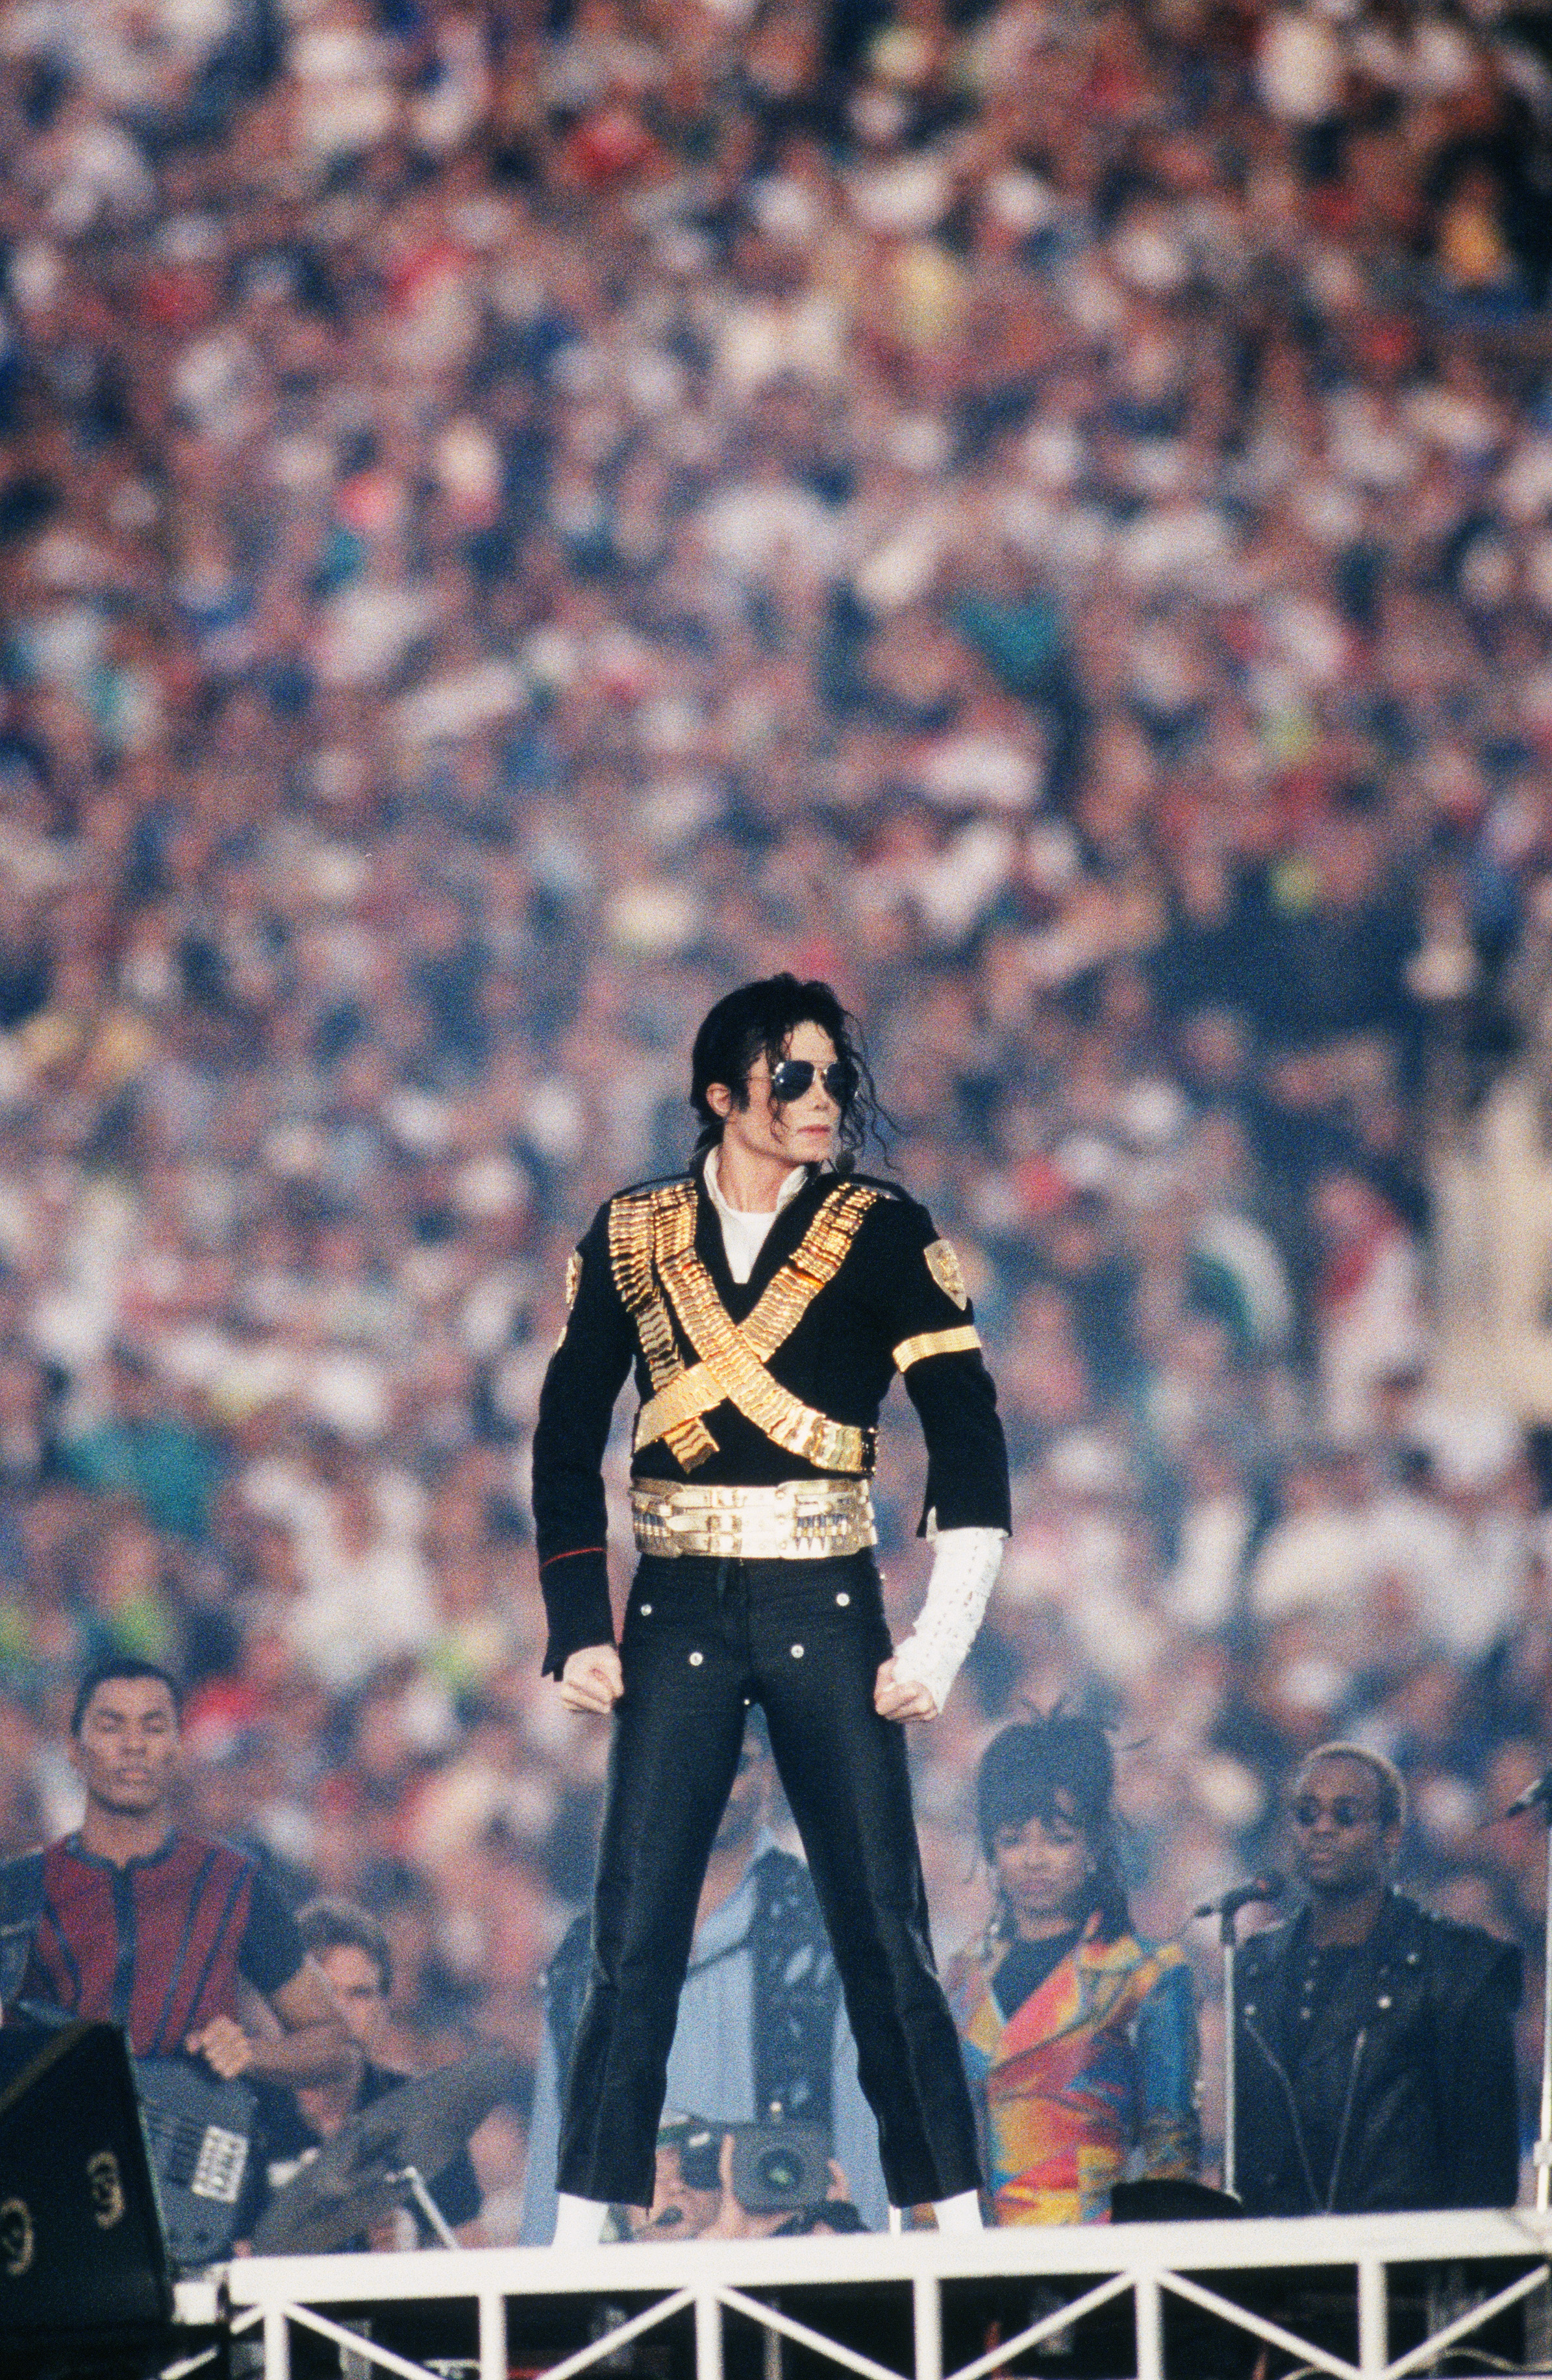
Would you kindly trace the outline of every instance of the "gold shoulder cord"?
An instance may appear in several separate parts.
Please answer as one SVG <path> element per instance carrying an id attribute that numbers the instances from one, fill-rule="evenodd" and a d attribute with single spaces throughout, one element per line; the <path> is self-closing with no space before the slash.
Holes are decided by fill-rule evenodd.
<path id="1" fill-rule="evenodd" d="M 656 1281 L 653 1259 L 660 1248 L 676 1252 L 693 1246 L 697 1194 L 694 1183 L 682 1183 L 660 1190 L 620 1196 L 611 1205 L 609 1225 L 611 1266 L 618 1292 L 635 1324 L 654 1393 L 643 1414 L 657 1404 L 668 1385 L 685 1377 L 668 1311 Z M 660 1432 L 683 1468 L 692 1470 L 717 1451 L 716 1442 L 699 1417 L 707 1406 L 691 1409 Z"/>
<path id="2" fill-rule="evenodd" d="M 878 1192 L 858 1184 L 843 1184 L 828 1195 L 799 1245 L 769 1285 L 744 1325 L 734 1325 L 722 1305 L 710 1277 L 693 1250 L 693 1229 L 670 1247 L 668 1232 L 659 1230 L 656 1269 L 700 1362 L 665 1383 L 638 1414 L 636 1441 L 638 1448 L 663 1437 L 673 1449 L 675 1431 L 725 1399 L 775 1443 L 821 1469 L 860 1475 L 869 1467 L 869 1437 L 860 1428 L 831 1420 L 781 1386 L 766 1369 L 769 1359 L 784 1342 L 816 1296 L 836 1276 Z"/>

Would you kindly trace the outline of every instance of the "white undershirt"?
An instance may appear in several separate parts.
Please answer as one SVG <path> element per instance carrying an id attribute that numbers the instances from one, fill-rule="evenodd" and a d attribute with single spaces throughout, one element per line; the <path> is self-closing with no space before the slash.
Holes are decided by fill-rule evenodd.
<path id="1" fill-rule="evenodd" d="M 752 1212 L 731 1207 L 721 1190 L 718 1169 L 720 1150 L 714 1147 L 708 1153 L 704 1169 L 704 1181 L 720 1220 L 729 1269 L 734 1281 L 742 1285 L 749 1281 L 762 1245 L 777 1217 L 807 1179 L 807 1168 L 801 1164 L 793 1169 L 783 1181 L 773 1209 L 764 1212 Z"/>

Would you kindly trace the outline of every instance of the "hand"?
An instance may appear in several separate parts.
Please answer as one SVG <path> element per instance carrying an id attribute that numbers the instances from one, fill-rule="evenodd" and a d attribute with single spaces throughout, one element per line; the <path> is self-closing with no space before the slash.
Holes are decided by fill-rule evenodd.
<path id="1" fill-rule="evenodd" d="M 569 1655 L 563 1668 L 560 1696 L 566 1709 L 606 1716 L 624 1693 L 623 1670 L 617 1648 L 612 1644 L 586 1646 Z"/>
<path id="2" fill-rule="evenodd" d="M 220 2016 L 186 2038 L 185 2048 L 191 2057 L 201 2057 L 221 2080 L 235 2080 L 250 2068 L 254 2046 L 241 2026 L 231 2017 Z"/>
<path id="3" fill-rule="evenodd" d="M 881 1664 L 877 1675 L 874 1696 L 875 1708 L 881 1717 L 900 1721 L 915 1720 L 931 1721 L 940 1715 L 936 1700 L 926 1686 L 898 1675 L 896 1657 L 892 1656 Z"/>

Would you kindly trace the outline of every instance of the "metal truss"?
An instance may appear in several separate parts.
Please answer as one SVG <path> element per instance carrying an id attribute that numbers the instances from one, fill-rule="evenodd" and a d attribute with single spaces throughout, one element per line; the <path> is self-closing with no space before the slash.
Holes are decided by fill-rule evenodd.
<path id="1" fill-rule="evenodd" d="M 1167 2361 L 1166 2303 L 1173 2299 L 1334 2380 L 1408 2380 L 1522 2300 L 1546 2296 L 1552 2264 L 1552 2217 L 1524 2211 L 1012 2230 L 953 2239 L 937 2233 L 555 2250 L 432 2250 L 406 2254 L 247 2259 L 178 2288 L 179 2320 L 258 2336 L 255 2380 L 292 2380 L 293 2333 L 309 2332 L 338 2347 L 342 2371 L 408 2380 L 576 2379 L 679 2315 L 691 2314 L 695 2380 L 722 2380 L 728 2316 L 755 2325 L 766 2340 L 765 2374 L 778 2373 L 783 2340 L 862 2380 L 989 2380 L 1020 2356 L 1053 2343 L 1104 2306 L 1131 2298 L 1136 2380 L 1196 2380 L 1182 2360 Z M 970 2361 L 945 2369 L 944 2289 L 958 2306 L 1011 2281 L 1034 2285 L 1036 2319 Z M 440 2305 L 459 2337 L 476 2336 L 479 2350 L 419 2362 L 341 2320 L 369 2311 L 373 2333 L 413 2310 L 422 2328 Z M 1356 2311 L 1356 2362 L 1300 2330 L 1300 2275 L 1336 2280 Z M 1449 2268 L 1455 2307 L 1429 2321 L 1423 2339 L 1392 2357 L 1389 2339 L 1400 2268 L 1410 2268 L 1415 2313 L 1418 2272 Z M 835 2306 L 864 2291 L 912 2349 L 904 2372 L 865 2352 L 832 2327 Z M 219 2356 L 208 2346 L 168 2366 L 162 2380 L 185 2380 Z M 581 2346 L 554 2345 L 556 2308 L 584 2338 Z M 1263 2311 L 1275 2275 L 1286 2322 Z M 550 2320 L 542 2341 L 533 2327 L 541 2305 Z M 1233 2290 L 1249 2283 L 1254 2304 L 1238 2303 Z M 1520 2369 L 1547 2371 L 1540 2358 Z"/>

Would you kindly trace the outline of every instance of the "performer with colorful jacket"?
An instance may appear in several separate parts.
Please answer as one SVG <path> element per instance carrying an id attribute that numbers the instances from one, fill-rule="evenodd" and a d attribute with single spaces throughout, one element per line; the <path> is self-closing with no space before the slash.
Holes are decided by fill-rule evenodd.
<path id="1" fill-rule="evenodd" d="M 1178 1944 L 1146 1945 L 1133 1932 L 1115 1846 L 1112 1757 L 1102 1730 L 1085 1718 L 1059 1714 L 1003 1730 L 986 1750 L 976 1779 L 980 1839 L 998 1882 L 998 1909 L 982 1939 L 952 1961 L 946 1981 L 980 2119 L 996 2224 L 1000 2226 L 1108 2220 L 1111 2186 L 1125 2178 L 1194 2180 L 1201 2148 L 1196 2110 L 1197 2026 L 1191 1975 Z"/>
<path id="2" fill-rule="evenodd" d="M 783 975 L 743 987 L 711 1010 L 694 1044 L 691 1098 L 702 1132 L 690 1173 L 610 1199 L 571 1260 L 568 1322 L 546 1375 L 534 1445 L 534 1506 L 550 1635 L 545 1663 L 569 1708 L 613 1715 L 610 1776 L 595 1892 L 590 1974 L 569 2072 L 561 2133 L 557 2242 L 597 2239 L 609 2203 L 649 2204 L 666 2067 L 706 1862 L 738 1761 L 746 1709 L 758 1702 L 830 1932 L 893 2203 L 934 2202 L 945 2225 L 978 2223 L 976 2131 L 951 2021 L 932 1958 L 901 1721 L 936 1717 L 978 1624 L 1010 1524 L 1005 1446 L 959 1264 L 923 1208 L 893 1184 L 849 1170 L 870 1117 L 871 1087 L 851 1022 L 830 987 Z M 896 1653 L 884 1621 L 868 1487 L 880 1402 L 897 1371 L 923 1423 L 928 1467 L 922 1529 L 937 1545 L 928 1599 L 914 1630 Z M 640 1561 L 616 1649 L 609 1594 L 601 1463 L 615 1400 L 633 1366 L 638 1393 L 630 1492 Z"/>

